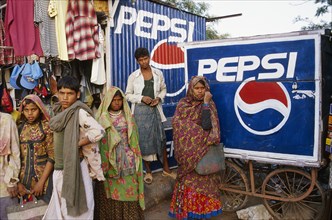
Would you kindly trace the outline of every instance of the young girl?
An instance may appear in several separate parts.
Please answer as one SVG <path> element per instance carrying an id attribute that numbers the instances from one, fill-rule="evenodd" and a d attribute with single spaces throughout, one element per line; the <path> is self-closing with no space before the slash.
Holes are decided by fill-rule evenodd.
<path id="1" fill-rule="evenodd" d="M 49 177 L 50 177 L 53 170 L 54 160 L 53 138 L 53 134 L 49 126 L 49 121 L 50 117 L 44 105 L 39 97 L 31 94 L 24 98 L 20 107 L 21 118 L 21 123 L 18 127 L 20 144 L 21 158 L 21 166 L 19 178 L 18 189 L 20 196 L 28 198 L 30 193 L 38 198 L 42 199 L 46 202 L 49 202 L 52 191 L 52 182 Z"/>
<path id="2" fill-rule="evenodd" d="M 105 183 L 97 182 L 95 190 L 95 201 L 99 201 L 96 204 L 94 219 L 110 219 L 119 220 L 123 219 L 140 220 L 144 219 L 143 211 L 145 207 L 143 190 L 144 190 L 142 167 L 142 158 L 139 146 L 137 126 L 132 115 L 128 104 L 122 91 L 116 87 L 111 87 L 106 93 L 96 115 L 96 118 L 106 131 L 105 137 L 101 139 L 100 147 L 102 162 L 102 166 L 106 179 Z"/>

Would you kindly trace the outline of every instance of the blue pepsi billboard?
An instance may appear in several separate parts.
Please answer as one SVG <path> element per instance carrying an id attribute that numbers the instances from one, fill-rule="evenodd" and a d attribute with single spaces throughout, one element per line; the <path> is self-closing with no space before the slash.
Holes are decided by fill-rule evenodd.
<path id="1" fill-rule="evenodd" d="M 128 0 L 114 0 L 109 1 L 110 9 L 110 34 L 109 32 L 110 48 L 107 50 L 110 54 L 110 62 L 108 79 L 111 84 L 120 88 L 125 91 L 128 77 L 132 72 L 139 68 L 134 56 L 135 50 L 139 47 L 146 47 L 150 52 L 150 65 L 159 69 L 163 72 L 167 89 L 167 93 L 163 105 L 163 109 L 166 116 L 170 119 L 173 115 L 178 101 L 185 96 L 185 85 L 184 52 L 178 45 L 180 43 L 205 40 L 206 34 L 206 27 L 205 18 L 197 15 L 180 10 L 160 2 L 145 0 L 138 0 L 134 1 Z M 172 139 L 172 129 L 169 119 L 166 130 L 167 146 L 170 167 L 176 167 L 177 165 L 174 155 L 174 151 Z M 161 169 L 160 163 L 151 163 L 151 170 Z"/>
<path id="2" fill-rule="evenodd" d="M 227 156 L 274 163 L 319 166 L 320 146 L 319 129 L 321 69 L 320 61 L 320 35 L 315 32 L 307 35 L 293 33 L 281 35 L 272 35 L 268 37 L 256 37 L 236 40 L 234 39 L 196 43 L 184 45 L 185 51 L 187 80 L 196 75 L 203 75 L 209 80 L 213 97 L 218 109 L 221 129 L 221 135 Z"/>
<path id="3" fill-rule="evenodd" d="M 150 52 L 150 64 L 154 67 L 160 69 L 163 73 L 167 89 L 167 93 L 163 105 L 164 110 L 166 117 L 172 117 L 176 107 L 176 103 L 185 95 L 184 52 L 178 45 L 180 43 L 206 40 L 206 27 L 205 18 L 194 14 L 179 10 L 168 5 L 147 0 L 125 1 L 118 1 L 113 0 L 110 15 L 112 23 L 110 30 L 110 52 L 111 56 L 110 63 L 110 78 L 111 84 L 126 90 L 128 76 L 139 67 L 134 57 L 134 51 L 139 47 L 146 47 Z"/>

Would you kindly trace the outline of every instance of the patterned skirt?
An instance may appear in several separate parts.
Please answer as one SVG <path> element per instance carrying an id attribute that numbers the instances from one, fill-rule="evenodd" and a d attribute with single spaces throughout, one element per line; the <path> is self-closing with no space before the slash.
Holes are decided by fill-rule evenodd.
<path id="1" fill-rule="evenodd" d="M 165 131 L 163 125 L 161 121 L 161 117 L 156 107 L 151 107 L 147 105 L 143 104 L 137 104 L 135 107 L 134 116 L 136 123 L 138 127 L 139 137 L 139 144 L 141 151 L 142 155 L 145 156 L 157 154 L 161 160 L 162 157 L 163 150 L 166 142 L 166 136 Z"/>
<path id="2" fill-rule="evenodd" d="M 179 182 L 177 182 L 174 190 L 172 198 L 170 207 L 169 216 L 174 218 L 183 220 L 196 219 L 208 219 L 218 215 L 222 213 L 222 205 L 220 200 L 213 199 L 206 196 L 202 194 L 198 193 L 193 189 L 183 184 L 179 184 Z"/>
<path id="3" fill-rule="evenodd" d="M 107 199 L 106 194 L 104 187 L 104 183 L 97 181 L 95 186 L 95 190 L 94 197 L 95 202 L 94 219 L 103 220 L 110 220 L 108 219 L 117 220 L 144 220 L 144 215 L 143 211 L 140 206 L 138 201 L 119 201 L 111 199 Z"/>

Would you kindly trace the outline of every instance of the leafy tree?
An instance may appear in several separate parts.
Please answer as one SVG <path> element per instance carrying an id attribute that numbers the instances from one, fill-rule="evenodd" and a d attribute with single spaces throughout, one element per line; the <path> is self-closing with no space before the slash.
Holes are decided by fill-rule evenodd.
<path id="1" fill-rule="evenodd" d="M 180 10 L 186 11 L 197 15 L 209 18 L 211 16 L 208 14 L 208 10 L 210 6 L 209 4 L 202 2 L 195 2 L 192 0 L 160 0 L 160 1 L 171 5 L 175 7 Z M 206 33 L 206 39 L 219 39 L 229 37 L 229 34 L 220 35 L 217 30 L 214 29 L 210 21 L 208 24 L 207 22 Z M 218 21 L 213 21 L 216 22 Z"/>
<path id="2" fill-rule="evenodd" d="M 328 29 L 328 28 L 331 29 L 332 27 L 332 21 L 328 21 L 320 20 L 320 22 L 319 23 L 315 23 L 308 18 L 304 18 L 300 16 L 298 16 L 295 18 L 295 22 L 306 22 L 308 26 L 304 26 L 300 29 L 305 30 L 309 30 Z M 315 4 L 322 4 L 317 8 L 315 16 L 318 17 L 320 17 L 327 13 L 332 13 L 330 10 L 331 10 L 332 6 L 332 0 L 315 0 Z"/>

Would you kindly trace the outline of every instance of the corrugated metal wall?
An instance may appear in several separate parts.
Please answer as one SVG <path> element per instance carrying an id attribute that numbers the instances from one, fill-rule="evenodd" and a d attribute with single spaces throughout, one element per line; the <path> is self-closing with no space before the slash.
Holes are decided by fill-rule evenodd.
<path id="1" fill-rule="evenodd" d="M 120 3 L 115 9 L 114 26 L 111 30 L 110 38 L 111 46 L 111 75 L 112 85 L 118 86 L 125 91 L 128 76 L 139 67 L 134 57 L 134 52 L 137 47 L 146 47 L 151 53 L 151 65 L 163 71 L 167 88 L 167 95 L 164 106 L 164 110 L 167 117 L 172 117 L 177 101 L 185 95 L 184 85 L 185 87 L 184 54 L 182 50 L 177 47 L 177 43 L 193 41 L 205 40 L 206 31 L 205 18 L 175 9 L 170 7 L 145 0 L 138 0 L 133 4 L 129 1 L 120 1 Z"/>

